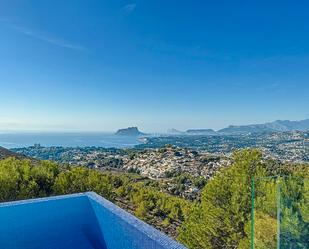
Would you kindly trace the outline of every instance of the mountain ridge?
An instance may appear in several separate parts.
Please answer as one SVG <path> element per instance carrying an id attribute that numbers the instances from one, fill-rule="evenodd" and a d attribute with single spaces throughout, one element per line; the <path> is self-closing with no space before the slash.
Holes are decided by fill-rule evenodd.
<path id="1" fill-rule="evenodd" d="M 273 132 L 277 132 L 300 131 L 309 131 L 309 119 L 305 119 L 297 121 L 285 120 L 276 120 L 276 121 L 259 124 L 239 125 L 230 125 L 227 127 L 216 131 L 212 129 L 189 129 L 186 131 L 180 131 L 173 128 L 168 130 L 167 133 L 171 135 L 210 135 L 208 136 L 215 135 L 228 135 L 247 134 L 252 133 Z"/>
<path id="2" fill-rule="evenodd" d="M 222 134 L 244 134 L 249 133 L 270 132 L 277 132 L 298 131 L 308 131 L 309 129 L 309 119 L 305 119 L 305 120 L 296 121 L 284 120 L 277 120 L 275 121 L 262 124 L 241 125 L 237 126 L 231 125 L 226 128 L 217 131 L 217 133 Z"/>

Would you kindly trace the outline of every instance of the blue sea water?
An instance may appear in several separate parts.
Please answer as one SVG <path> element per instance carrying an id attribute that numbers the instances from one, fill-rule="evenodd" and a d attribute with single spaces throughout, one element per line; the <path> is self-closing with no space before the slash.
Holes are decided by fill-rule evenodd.
<path id="1" fill-rule="evenodd" d="M 13 148 L 26 147 L 31 146 L 35 144 L 40 144 L 47 147 L 52 146 L 75 147 L 80 147 L 93 146 L 109 148 L 113 147 L 116 148 L 129 148 L 134 146 L 140 143 L 138 137 L 132 136 L 118 136 L 111 133 L 92 133 L 87 133 L 0 133 L 0 146 L 7 148 Z"/>

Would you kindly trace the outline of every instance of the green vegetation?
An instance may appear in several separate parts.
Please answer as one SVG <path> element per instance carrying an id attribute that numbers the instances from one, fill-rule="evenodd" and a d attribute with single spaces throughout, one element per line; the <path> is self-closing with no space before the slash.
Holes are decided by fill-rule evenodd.
<path id="1" fill-rule="evenodd" d="M 280 234 L 283 248 L 307 248 L 309 228 L 308 215 L 308 186 L 304 180 L 306 176 L 309 177 L 309 169 L 300 165 L 293 168 L 286 166 L 279 167 L 275 162 L 263 160 L 260 152 L 256 150 L 245 150 L 234 153 L 233 166 L 223 170 L 208 182 L 202 193 L 201 203 L 196 207 L 182 225 L 178 239 L 192 249 L 209 248 L 250 248 L 251 224 L 251 197 L 252 177 L 261 181 L 256 181 L 255 188 L 256 201 L 255 218 L 255 248 L 264 249 L 276 248 L 277 242 L 277 187 L 280 183 L 281 213 L 281 232 Z M 285 176 L 283 182 L 282 177 L 272 178 L 279 173 Z M 295 181 L 295 177 L 302 180 Z M 273 179 L 265 181 L 262 179 Z"/>
<path id="2" fill-rule="evenodd" d="M 192 200 L 197 199 L 198 195 L 198 192 L 194 193 L 190 193 L 189 197 L 184 194 L 185 190 L 189 187 L 195 188 L 197 191 L 202 188 L 206 185 L 207 181 L 204 177 L 198 176 L 200 177 L 195 177 L 191 175 L 188 173 L 182 173 L 176 170 L 172 170 L 174 171 L 167 171 L 165 174 L 166 178 L 170 178 L 169 184 L 170 184 L 174 185 L 172 187 L 168 188 L 168 192 L 172 194 L 173 195 L 185 197 L 187 199 Z"/>
<path id="3" fill-rule="evenodd" d="M 0 202 L 7 201 L 66 194 L 80 192 L 93 191 L 110 200 L 119 204 L 119 202 L 125 205 L 124 207 L 142 219 L 152 223 L 164 226 L 174 222 L 180 224 L 187 216 L 192 203 L 181 198 L 172 196 L 161 192 L 157 182 L 149 180 L 141 180 L 140 176 L 132 174 L 119 174 L 105 173 L 83 167 L 61 167 L 53 162 L 43 161 L 33 164 L 28 160 L 18 160 L 13 158 L 9 158 L 4 160 L 0 160 Z"/>
<path id="4" fill-rule="evenodd" d="M 53 194 L 53 189 L 56 177 L 59 173 L 59 168 L 56 164 L 49 162 L 41 162 L 37 165 L 33 166 L 29 160 L 20 160 L 9 158 L 10 159 L 0 160 L 0 201 L 7 201 L 47 196 Z"/>
<path id="5" fill-rule="evenodd" d="M 106 173 L 81 167 L 63 167 L 47 161 L 38 162 L 34 165 L 28 160 L 19 160 L 11 158 L 0 161 L 0 201 L 5 201 L 89 191 L 94 191 L 131 212 L 142 219 L 166 231 L 171 227 L 178 227 L 178 240 L 183 243 L 191 249 L 226 248 L 250 248 L 251 224 L 251 197 L 252 177 L 256 178 L 255 191 L 255 242 L 256 248 L 276 248 L 277 241 L 277 204 L 276 200 L 279 186 L 282 206 L 281 214 L 282 218 L 281 224 L 282 234 L 281 239 L 283 248 L 307 248 L 309 228 L 309 181 L 304 180 L 309 174 L 309 169 L 300 165 L 279 165 L 273 161 L 263 159 L 261 152 L 249 149 L 240 151 L 234 153 L 233 164 L 217 173 L 214 178 L 206 183 L 203 179 L 193 178 L 187 175 L 171 172 L 170 177 L 174 177 L 174 181 L 178 183 L 180 188 L 186 181 L 194 181 L 195 186 L 204 186 L 200 199 L 193 202 L 162 192 L 159 182 L 143 178 L 135 174 L 126 174 Z M 286 177 L 272 178 L 280 174 Z M 176 236 L 177 232 L 170 235 Z"/>
<path id="6" fill-rule="evenodd" d="M 258 151 L 252 150 L 243 151 L 235 153 L 233 166 L 223 171 L 210 181 L 207 184 L 202 193 L 201 204 L 193 212 L 189 219 L 185 221 L 180 234 L 179 239 L 191 248 L 223 248 L 227 247 L 234 248 L 249 248 L 248 239 L 250 235 L 245 232 L 246 225 L 250 222 L 251 206 L 251 176 L 258 176 L 267 175 L 266 165 L 261 162 L 261 155 Z"/>

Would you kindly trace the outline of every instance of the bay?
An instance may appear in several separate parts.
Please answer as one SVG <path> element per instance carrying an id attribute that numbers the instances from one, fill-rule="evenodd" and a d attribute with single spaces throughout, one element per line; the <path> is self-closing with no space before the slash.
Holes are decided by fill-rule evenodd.
<path id="1" fill-rule="evenodd" d="M 16 148 L 32 146 L 35 144 L 39 144 L 46 147 L 54 146 L 71 147 L 83 147 L 92 146 L 110 148 L 129 148 L 134 146 L 140 144 L 138 137 L 132 136 L 121 136 L 110 133 L 99 132 L 95 133 L 86 132 L 82 133 L 59 133 L 53 132 L 55 133 L 0 133 L 0 146 L 7 148 Z"/>

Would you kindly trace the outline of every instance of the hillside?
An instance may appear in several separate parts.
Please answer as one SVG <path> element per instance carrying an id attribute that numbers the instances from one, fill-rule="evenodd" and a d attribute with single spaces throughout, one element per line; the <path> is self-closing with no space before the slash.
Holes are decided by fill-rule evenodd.
<path id="1" fill-rule="evenodd" d="M 309 129 L 309 119 L 305 119 L 307 120 L 296 121 L 284 120 L 278 120 L 276 121 L 263 124 L 256 124 L 248 125 L 234 126 L 232 125 L 226 128 L 219 130 L 218 132 L 222 134 L 244 134 L 251 133 L 272 132 L 277 132 L 298 131 L 308 131 Z"/>
<path id="2" fill-rule="evenodd" d="M 24 159 L 29 158 L 24 155 L 16 153 L 5 148 L 1 147 L 0 148 L 0 160 L 3 159 L 10 157 L 14 157 L 18 159 Z"/>
<path id="3" fill-rule="evenodd" d="M 198 135 L 202 136 L 225 135 L 239 135 L 253 133 L 264 133 L 281 132 L 300 131 L 304 132 L 309 130 L 309 118 L 304 120 L 297 121 L 283 120 L 277 120 L 273 122 L 264 123 L 260 124 L 240 125 L 231 125 L 225 128 L 216 131 L 212 129 L 189 129 L 185 132 L 174 129 L 170 129 L 166 132 L 170 135 Z"/>

